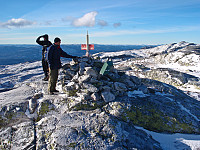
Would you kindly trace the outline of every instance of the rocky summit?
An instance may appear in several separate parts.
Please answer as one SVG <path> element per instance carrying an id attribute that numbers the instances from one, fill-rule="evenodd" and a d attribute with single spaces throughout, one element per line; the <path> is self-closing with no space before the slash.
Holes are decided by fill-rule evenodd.
<path id="1" fill-rule="evenodd" d="M 148 150 L 163 149 L 159 142 L 143 130 L 137 128 L 138 126 L 153 132 L 169 134 L 179 133 L 194 134 L 200 134 L 200 101 L 193 95 L 192 90 L 186 91 L 187 87 L 194 87 L 197 95 L 200 83 L 199 77 L 195 76 L 192 71 L 185 70 L 181 71 L 174 68 L 167 68 L 166 65 L 175 64 L 181 66 L 189 66 L 190 70 L 195 66 L 199 65 L 199 45 L 183 42 L 152 48 L 121 52 L 121 54 L 111 53 L 102 53 L 96 54 L 91 57 L 82 57 L 75 61 L 72 61 L 64 65 L 60 73 L 59 82 L 57 83 L 60 93 L 53 95 L 47 95 L 47 82 L 41 81 L 33 81 L 23 84 L 19 87 L 0 93 L 1 98 L 0 125 L 0 149 L 32 149 L 45 150 L 54 149 L 58 150 L 67 149 L 83 149 L 116 150 L 135 149 Z M 114 65 L 102 75 L 100 70 L 108 58 L 112 58 Z M 190 58 L 196 58 L 191 60 Z"/>

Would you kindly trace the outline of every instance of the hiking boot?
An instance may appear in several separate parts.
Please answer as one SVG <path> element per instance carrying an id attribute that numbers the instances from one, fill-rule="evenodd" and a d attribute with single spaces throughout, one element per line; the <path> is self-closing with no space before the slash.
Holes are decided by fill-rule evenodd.
<path id="1" fill-rule="evenodd" d="M 54 90 L 53 92 L 60 92 L 58 90 Z"/>
<path id="2" fill-rule="evenodd" d="M 48 92 L 49 95 L 54 95 L 54 93 L 52 92 Z"/>
<path id="3" fill-rule="evenodd" d="M 43 80 L 45 81 L 48 81 L 49 77 L 47 76 L 45 77 L 44 78 Z"/>

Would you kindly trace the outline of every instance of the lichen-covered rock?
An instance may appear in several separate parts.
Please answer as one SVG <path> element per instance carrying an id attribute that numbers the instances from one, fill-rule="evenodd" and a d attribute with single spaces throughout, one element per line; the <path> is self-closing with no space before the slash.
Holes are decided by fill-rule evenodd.
<path id="1" fill-rule="evenodd" d="M 34 127 L 33 122 L 26 122 L 22 123 L 18 125 L 12 127 L 12 137 L 13 135 L 12 140 L 12 149 L 20 150 L 21 149 L 34 149 L 34 142 L 36 142 L 36 140 L 34 136 L 36 136 L 34 132 L 35 132 L 34 129 L 35 131 Z"/>
<path id="2" fill-rule="evenodd" d="M 11 147 L 12 142 L 11 144 L 12 140 L 12 133 L 11 135 L 12 131 L 12 128 L 10 127 L 6 127 L 8 128 L 1 128 L 0 131 L 0 148 L 2 149 L 6 149 L 4 150 L 9 149 L 11 149 L 12 145 Z"/>
<path id="3" fill-rule="evenodd" d="M 142 131 L 138 130 L 124 122 L 118 120 L 114 117 L 109 116 L 102 112 L 98 108 L 97 110 L 86 112 L 82 111 L 70 113 L 66 113 L 61 116 L 60 115 L 56 116 L 52 116 L 41 120 L 37 127 L 38 137 L 41 141 L 37 146 L 38 150 L 43 148 L 48 149 L 99 149 L 120 149 L 125 146 L 129 148 L 150 149 L 161 149 L 160 145 L 148 135 Z"/>
<path id="4" fill-rule="evenodd" d="M 27 121 L 11 127 L 6 127 L 1 129 L 0 132 L 0 149 L 11 149 L 15 150 L 28 149 L 33 149 L 34 145 L 34 129 L 33 122 L 31 121 Z"/>

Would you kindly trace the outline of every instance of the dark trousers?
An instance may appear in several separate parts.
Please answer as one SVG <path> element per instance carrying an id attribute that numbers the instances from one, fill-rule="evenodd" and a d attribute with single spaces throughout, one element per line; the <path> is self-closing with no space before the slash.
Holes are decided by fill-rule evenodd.
<path id="1" fill-rule="evenodd" d="M 49 69 L 47 60 L 44 58 L 42 60 L 42 65 L 45 76 L 46 77 L 48 77 Z"/>
<path id="2" fill-rule="evenodd" d="M 56 85 L 58 77 L 58 74 L 59 70 L 57 69 L 51 70 L 50 68 L 49 74 L 48 87 L 48 91 L 51 92 L 55 91 L 56 89 Z"/>

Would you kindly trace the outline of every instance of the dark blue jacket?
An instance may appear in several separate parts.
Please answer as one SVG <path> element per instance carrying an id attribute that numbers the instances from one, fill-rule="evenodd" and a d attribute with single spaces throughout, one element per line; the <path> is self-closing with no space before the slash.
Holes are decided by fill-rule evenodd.
<path id="1" fill-rule="evenodd" d="M 76 56 L 69 55 L 61 49 L 61 47 L 57 45 L 54 44 L 49 48 L 47 57 L 50 69 L 52 70 L 56 69 L 60 69 L 61 68 L 61 64 L 60 57 L 71 58 L 76 58 Z"/>

